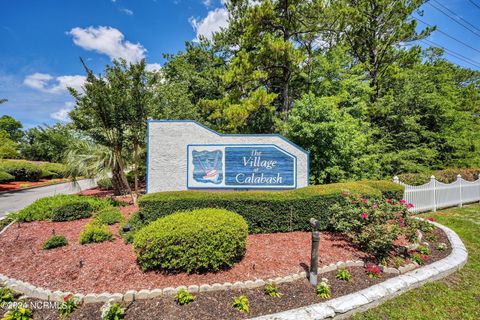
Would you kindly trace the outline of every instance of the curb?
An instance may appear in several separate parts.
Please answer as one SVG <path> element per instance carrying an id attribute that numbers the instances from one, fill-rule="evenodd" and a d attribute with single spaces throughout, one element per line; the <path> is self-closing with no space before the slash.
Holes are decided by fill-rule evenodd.
<path id="1" fill-rule="evenodd" d="M 468 253 L 464 245 L 458 235 L 452 230 L 440 224 L 434 222 L 430 222 L 445 232 L 450 242 L 452 249 L 451 255 L 443 259 L 415 270 L 407 272 L 399 276 L 387 280 L 383 282 L 365 289 L 321 303 L 269 315 L 262 316 L 254 318 L 256 320 L 280 320 L 295 319 L 316 320 L 329 318 L 340 319 L 346 319 L 356 313 L 365 311 L 412 289 L 419 287 L 427 282 L 434 281 L 445 277 L 457 271 L 465 265 L 468 257 Z"/>
<path id="2" fill-rule="evenodd" d="M 25 188 L 17 189 L 10 190 L 0 191 L 0 195 L 10 193 L 14 193 L 29 190 L 43 187 L 52 186 L 65 183 L 72 182 L 71 180 L 69 180 L 65 181 L 56 183 L 47 184 L 34 186 Z"/>

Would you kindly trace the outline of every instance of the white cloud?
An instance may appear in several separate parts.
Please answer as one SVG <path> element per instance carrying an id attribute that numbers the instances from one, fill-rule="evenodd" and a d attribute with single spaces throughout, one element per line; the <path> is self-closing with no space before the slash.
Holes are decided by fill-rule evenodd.
<path id="1" fill-rule="evenodd" d="M 65 102 L 65 107 L 62 108 L 57 111 L 50 114 L 50 117 L 56 120 L 66 122 L 70 120 L 69 115 L 70 111 L 72 111 L 75 105 L 75 103 L 73 102 Z"/>
<path id="2" fill-rule="evenodd" d="M 190 17 L 189 21 L 196 32 L 196 39 L 199 39 L 200 36 L 204 36 L 208 39 L 212 39 L 213 33 L 217 32 L 224 28 L 228 26 L 228 11 L 224 8 L 216 8 L 216 9 L 209 11 L 207 16 L 203 19 L 197 20 L 196 18 Z"/>
<path id="3" fill-rule="evenodd" d="M 206 7 L 210 7 L 212 4 L 212 0 L 203 0 L 202 2 Z"/>
<path id="4" fill-rule="evenodd" d="M 122 58 L 131 63 L 135 63 L 144 58 L 147 50 L 139 43 L 135 44 L 124 39 L 124 35 L 117 29 L 112 27 L 106 27 L 102 26 L 96 27 L 91 26 L 85 29 L 77 27 L 70 30 L 67 34 L 72 35 L 74 43 L 78 46 L 89 51 L 94 51 L 109 56 L 111 60 L 115 59 Z"/>
<path id="5" fill-rule="evenodd" d="M 125 8 L 120 8 L 119 10 L 123 13 L 124 13 L 130 16 L 134 14 L 132 10 Z"/>
<path id="6" fill-rule="evenodd" d="M 156 71 L 160 71 L 162 67 L 161 66 L 159 63 L 153 63 L 151 64 L 146 64 L 145 70 L 146 69 L 148 71 L 152 72 Z"/>
<path id="7" fill-rule="evenodd" d="M 86 79 L 86 76 L 76 75 L 69 75 L 59 76 L 55 78 L 49 74 L 41 73 L 35 73 L 25 77 L 24 82 L 23 80 L 24 85 L 37 90 L 48 93 L 61 93 L 67 90 L 67 87 L 72 87 L 76 89 L 76 90 L 80 90 Z"/>

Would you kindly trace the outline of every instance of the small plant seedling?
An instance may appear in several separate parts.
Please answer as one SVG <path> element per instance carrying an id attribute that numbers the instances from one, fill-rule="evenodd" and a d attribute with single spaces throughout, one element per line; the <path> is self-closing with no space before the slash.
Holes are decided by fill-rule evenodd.
<path id="1" fill-rule="evenodd" d="M 411 257 L 412 261 L 413 261 L 419 265 L 424 265 L 427 260 L 428 262 L 428 255 L 416 253 Z"/>
<path id="2" fill-rule="evenodd" d="M 14 304 L 13 308 L 8 311 L 2 319 L 3 320 L 29 320 L 33 319 L 33 310 L 23 307 L 23 303 L 17 303 L 19 304 Z"/>
<path id="3" fill-rule="evenodd" d="M 405 263 L 405 259 L 401 257 L 395 257 L 393 262 L 396 268 L 400 268 L 399 267 L 404 265 Z"/>
<path id="4" fill-rule="evenodd" d="M 352 276 L 349 271 L 345 268 L 340 268 L 342 269 L 338 269 L 336 274 L 336 278 L 340 280 L 347 281 L 351 281 L 349 280 L 353 277 Z"/>
<path id="5" fill-rule="evenodd" d="M 423 246 L 419 247 L 418 251 L 423 255 L 428 255 L 430 254 L 430 250 L 428 246 Z"/>
<path id="6" fill-rule="evenodd" d="M 278 289 L 276 285 L 272 283 L 267 283 L 264 288 L 264 292 L 271 297 L 280 297 L 282 294 L 278 292 Z"/>
<path id="7" fill-rule="evenodd" d="M 115 303 L 111 304 L 112 303 L 107 302 L 101 309 L 102 314 L 101 317 L 102 320 L 118 320 L 123 319 L 123 318 L 125 314 L 125 309 L 120 306 L 120 305 Z"/>
<path id="8" fill-rule="evenodd" d="M 1 287 L 0 290 L 0 303 L 4 303 L 13 302 L 15 297 L 15 293 L 14 291 L 10 289 L 5 287 Z"/>
<path id="9" fill-rule="evenodd" d="M 447 249 L 447 245 L 444 243 L 439 243 L 437 246 L 437 250 L 441 251 L 445 251 Z"/>
<path id="10" fill-rule="evenodd" d="M 242 296 L 236 297 L 233 300 L 232 307 L 241 312 L 245 313 L 249 313 L 249 302 L 247 297 L 243 295 Z"/>
<path id="11" fill-rule="evenodd" d="M 316 295 L 323 299 L 328 299 L 331 297 L 331 293 L 330 286 L 328 282 L 328 279 L 324 278 L 322 278 L 322 281 L 318 284 L 316 288 Z"/>
<path id="12" fill-rule="evenodd" d="M 74 296 L 70 294 L 64 297 L 64 301 L 60 308 L 59 307 L 59 312 L 62 319 L 66 318 L 77 309 L 78 309 L 78 305 L 76 303 Z"/>
<path id="13" fill-rule="evenodd" d="M 175 297 L 175 301 L 180 305 L 185 305 L 195 300 L 195 296 L 191 295 L 186 289 L 182 289 L 178 291 Z"/>

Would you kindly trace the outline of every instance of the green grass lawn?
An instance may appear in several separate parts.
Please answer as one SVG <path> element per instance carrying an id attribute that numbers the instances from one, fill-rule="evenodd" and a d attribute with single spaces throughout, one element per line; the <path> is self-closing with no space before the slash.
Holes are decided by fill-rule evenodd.
<path id="1" fill-rule="evenodd" d="M 440 223 L 449 227 L 459 235 L 466 246 L 469 254 L 468 262 L 460 271 L 441 280 L 427 284 L 420 288 L 409 291 L 400 296 L 364 313 L 355 315 L 352 319 L 423 319 L 433 320 L 442 319 L 452 320 L 457 319 L 465 320 L 469 319 L 476 320 L 480 319 L 480 205 L 476 204 L 458 208 L 446 209 L 434 213 L 422 214 L 421 217 L 433 217 Z"/>

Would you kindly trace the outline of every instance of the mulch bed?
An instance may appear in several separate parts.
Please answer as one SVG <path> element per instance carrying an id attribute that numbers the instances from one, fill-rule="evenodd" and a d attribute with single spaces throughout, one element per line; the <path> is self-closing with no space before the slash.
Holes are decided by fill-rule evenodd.
<path id="1" fill-rule="evenodd" d="M 157 299 L 138 301 L 126 305 L 126 320 L 177 319 L 242 319 L 279 312 L 326 301 L 318 297 L 315 292 L 315 288 L 310 285 L 307 279 L 281 284 L 277 286 L 282 296 L 277 298 L 270 297 L 264 293 L 263 288 L 234 290 L 198 293 L 194 294 L 196 300 L 185 306 L 178 305 L 174 300 L 174 296 L 163 296 Z M 363 268 L 348 268 L 353 278 L 348 282 L 336 279 L 334 271 L 321 275 L 328 279 L 331 286 L 331 299 L 339 297 L 374 285 L 394 276 L 390 274 L 383 274 L 381 278 L 375 279 L 369 278 Z M 103 304 L 90 304 L 82 306 L 67 319 L 100 319 L 100 309 Z M 244 294 L 249 300 L 250 314 L 244 314 L 232 308 L 233 298 Z M 39 309 L 34 312 L 34 319 L 60 319 L 57 311 L 50 309 Z"/>
<path id="2" fill-rule="evenodd" d="M 251 235 L 248 238 L 246 257 L 231 269 L 216 273 L 189 275 L 185 274 L 169 275 L 156 272 L 143 272 L 136 264 L 132 246 L 124 243 L 118 234 L 118 226 L 112 226 L 111 230 L 117 235 L 112 242 L 82 246 L 78 242 L 80 230 L 92 219 L 86 219 L 70 222 L 36 222 L 12 225 L 0 238 L 2 245 L 0 249 L 0 273 L 50 289 L 83 293 L 122 292 L 132 289 L 136 290 L 195 284 L 231 282 L 279 277 L 306 270 L 309 263 L 311 233 L 299 232 Z M 242 319 L 279 312 L 325 301 L 318 297 L 307 279 L 277 285 L 282 296 L 278 298 L 268 297 L 261 288 L 195 293 L 195 301 L 185 306 L 179 306 L 174 300 L 174 296 L 163 296 L 157 299 L 137 301 L 123 306 L 127 309 L 125 319 Z M 370 257 L 354 248 L 341 234 L 321 232 L 319 265 L 327 265 L 332 262 L 363 259 L 370 261 Z M 348 268 L 353 278 L 348 282 L 336 279 L 336 270 L 318 276 L 328 278 L 331 288 L 331 298 L 336 298 L 368 287 L 395 276 L 394 274 L 382 274 L 381 279 L 369 278 L 363 267 Z M 451 248 L 447 237 L 441 229 L 436 229 L 433 234 L 425 237 L 422 241 L 430 243 L 429 263 L 442 259 L 450 254 Z M 70 315 L 68 319 L 100 319 L 102 304 L 86 304 Z M 65 235 L 69 241 L 69 247 L 42 251 L 42 243 L 51 236 L 53 229 L 56 234 Z M 232 308 L 233 298 L 244 294 L 249 300 L 250 314 L 244 314 Z M 57 309 L 34 308 L 34 319 L 60 319 Z M 139 208 L 131 205 L 120 208 L 127 217 Z M 447 244 L 447 250 L 439 251 L 436 246 L 442 242 Z M 0 313 L 7 311 L 0 307 Z"/>
<path id="3" fill-rule="evenodd" d="M 0 192 L 7 191 L 19 190 L 29 188 L 36 187 L 45 186 L 56 183 L 60 183 L 68 181 L 67 179 L 42 179 L 36 182 L 26 181 L 13 181 L 8 183 L 0 184 Z"/>
<path id="4" fill-rule="evenodd" d="M 119 225 L 110 227 L 115 236 L 114 241 L 95 244 L 79 245 L 79 235 L 83 228 L 92 219 L 84 219 L 70 222 L 58 222 L 40 221 L 28 223 L 16 223 L 0 235 L 0 272 L 10 277 L 29 282 L 35 285 L 50 289 L 83 293 L 124 292 L 131 290 L 162 288 L 183 285 L 195 285 L 273 278 L 305 271 L 310 260 L 311 233 L 307 232 L 298 232 L 248 235 L 246 256 L 231 269 L 215 273 L 189 275 L 184 273 L 174 275 L 151 271 L 143 272 L 137 264 L 135 255 L 131 244 L 126 244 L 118 234 Z M 326 265 L 334 262 L 367 258 L 366 254 L 353 247 L 343 235 L 326 232 L 321 232 L 319 266 Z M 64 236 L 70 241 L 67 247 L 43 251 L 42 245 L 53 233 Z M 126 206 L 121 209 L 126 216 L 138 208 L 132 206 Z"/>

